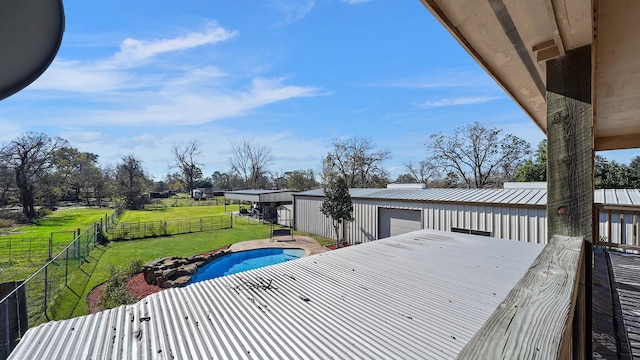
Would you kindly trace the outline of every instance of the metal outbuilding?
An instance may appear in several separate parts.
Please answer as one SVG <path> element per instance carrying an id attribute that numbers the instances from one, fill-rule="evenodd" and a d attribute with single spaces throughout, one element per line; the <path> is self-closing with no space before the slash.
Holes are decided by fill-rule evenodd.
<path id="1" fill-rule="evenodd" d="M 485 189 L 350 189 L 354 210 L 354 220 L 346 223 L 346 227 L 343 231 L 344 238 L 350 243 L 361 243 L 421 229 L 430 229 L 478 234 L 528 242 L 547 243 L 547 190 L 535 188 Z M 335 234 L 330 220 L 319 211 L 324 197 L 323 189 L 294 194 L 294 225 L 296 230 L 335 239 Z M 610 205 L 640 205 L 640 189 L 608 189 L 595 191 L 595 203 Z M 602 213 L 600 217 L 600 227 L 602 233 L 614 221 L 612 233 L 616 233 L 620 227 L 620 217 L 625 218 L 619 208 L 611 215 Z M 626 216 L 626 226 L 633 232 L 632 216 Z"/>
<path id="2" fill-rule="evenodd" d="M 277 219 L 278 215 L 277 208 L 282 205 L 292 204 L 293 198 L 292 196 L 293 192 L 285 190 L 239 190 L 235 191 L 228 191 L 224 193 L 225 200 L 225 204 L 227 204 L 227 200 L 235 200 L 251 204 L 255 204 L 259 211 L 260 216 L 265 219 Z"/>
<path id="3" fill-rule="evenodd" d="M 156 293 L 134 304 L 62 321 L 52 321 L 28 330 L 9 359 L 322 359 L 454 359 L 524 275 L 543 249 L 542 245 L 469 235 L 423 230 L 378 241 L 328 252 Z"/>

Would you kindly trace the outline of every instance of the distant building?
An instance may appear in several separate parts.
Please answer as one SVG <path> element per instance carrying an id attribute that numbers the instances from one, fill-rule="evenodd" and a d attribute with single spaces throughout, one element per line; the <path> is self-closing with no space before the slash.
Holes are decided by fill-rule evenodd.
<path id="1" fill-rule="evenodd" d="M 541 188 L 539 182 L 536 188 L 471 189 L 350 189 L 354 208 L 354 220 L 346 223 L 342 233 L 348 243 L 361 243 L 422 229 L 430 229 L 490 236 L 507 239 L 538 243 L 547 243 L 547 187 Z M 622 239 L 638 239 L 637 217 L 631 207 L 640 205 L 640 189 L 595 190 L 595 204 L 602 204 L 603 209 L 599 214 L 600 236 L 616 242 Z M 296 230 L 335 239 L 335 234 L 330 220 L 319 211 L 324 197 L 323 189 L 318 189 L 294 194 L 294 226 Z"/>

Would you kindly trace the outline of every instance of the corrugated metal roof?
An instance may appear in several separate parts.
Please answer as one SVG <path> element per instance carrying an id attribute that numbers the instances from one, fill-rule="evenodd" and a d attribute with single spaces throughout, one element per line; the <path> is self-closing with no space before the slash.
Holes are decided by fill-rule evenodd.
<path id="1" fill-rule="evenodd" d="M 456 356 L 524 274 L 544 246 L 537 244 L 429 230 L 410 233 L 224 277 L 154 294 L 135 304 L 63 321 L 51 322 L 29 329 L 10 359 L 58 359 L 89 358 L 121 359 L 288 358 L 447 358 Z"/>
<path id="2" fill-rule="evenodd" d="M 547 196 L 547 191 L 542 189 L 458 189 L 440 188 L 407 190 L 381 189 L 363 189 L 355 188 L 350 190 L 351 196 L 355 198 L 412 201 L 445 202 L 525 205 L 546 206 Z M 597 189 L 594 194 L 594 202 L 598 204 L 617 205 L 640 205 L 640 189 Z M 294 196 L 311 196 L 320 197 L 324 196 L 323 188 L 294 194 Z"/>
<path id="3" fill-rule="evenodd" d="M 600 190 L 596 190 L 594 196 L 594 202 L 596 203 L 610 205 L 640 205 L 640 189 L 602 189 Z"/>
<path id="4" fill-rule="evenodd" d="M 278 193 L 282 193 L 291 192 L 287 190 L 260 190 L 250 189 L 248 190 L 247 190 L 225 191 L 225 194 L 237 194 L 258 195 L 271 194 Z"/>
<path id="5" fill-rule="evenodd" d="M 482 203 L 525 205 L 546 205 L 546 190 L 534 189 L 464 189 L 454 188 L 410 189 L 361 189 L 355 188 L 349 190 L 353 198 L 394 200 L 413 201 L 447 202 Z M 323 196 L 323 189 L 319 189 L 295 194 L 295 196 L 301 195 L 306 196 Z"/>
<path id="6" fill-rule="evenodd" d="M 263 203 L 270 202 L 292 202 L 293 197 L 292 196 L 293 192 L 285 190 L 241 190 L 235 191 L 225 192 L 224 196 L 229 199 L 241 200 L 242 201 L 259 202 Z"/>

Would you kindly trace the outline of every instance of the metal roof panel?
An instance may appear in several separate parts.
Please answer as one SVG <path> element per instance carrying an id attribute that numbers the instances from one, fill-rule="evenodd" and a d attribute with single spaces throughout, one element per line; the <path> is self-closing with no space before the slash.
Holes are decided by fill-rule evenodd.
<path id="1" fill-rule="evenodd" d="M 10 359 L 43 358 L 51 359 L 74 358 L 144 359 L 161 358 L 422 358 L 453 358 L 471 338 L 523 275 L 540 252 L 544 245 L 430 230 L 423 230 L 308 257 L 153 294 L 135 304 L 69 320 L 50 322 L 28 330 Z"/>

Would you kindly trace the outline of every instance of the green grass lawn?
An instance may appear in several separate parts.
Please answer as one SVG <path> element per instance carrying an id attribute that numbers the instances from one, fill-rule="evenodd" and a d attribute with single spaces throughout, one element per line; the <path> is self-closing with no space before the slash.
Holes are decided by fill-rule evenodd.
<path id="1" fill-rule="evenodd" d="M 234 224 L 234 229 L 215 230 L 215 231 L 127 241 L 112 242 L 105 246 L 101 246 L 93 250 L 88 263 L 82 265 L 81 270 L 74 273 L 68 289 L 65 289 L 62 295 L 51 311 L 54 319 L 63 319 L 88 314 L 86 298 L 91 289 L 104 282 L 109 278 L 111 268 L 121 268 L 125 266 L 133 259 L 140 258 L 143 263 L 163 256 L 180 256 L 184 257 L 198 254 L 221 248 L 231 244 L 247 240 L 264 239 L 269 237 L 270 226 L 266 224 L 251 223 L 247 224 Z"/>
<path id="2" fill-rule="evenodd" d="M 106 214 L 111 214 L 112 210 L 105 208 L 70 208 L 66 209 L 59 209 L 44 217 L 34 220 L 32 224 L 18 227 L 5 231 L 5 236 L 9 236 L 13 238 L 48 238 L 52 232 L 76 231 L 79 229 L 82 231 L 95 222 L 99 222 L 102 217 Z"/>
<path id="3" fill-rule="evenodd" d="M 104 215 L 110 213 L 111 209 L 81 208 L 68 208 L 55 211 L 44 217 L 37 219 L 31 224 L 7 230 L 4 235 L 0 237 L 0 280 L 9 281 L 24 279 L 33 273 L 42 266 L 48 258 L 49 248 L 49 242 L 51 238 L 53 245 L 53 257 L 57 254 L 66 246 L 73 241 L 78 230 L 83 231 L 95 222 L 99 222 Z"/>
<path id="4" fill-rule="evenodd" d="M 77 262 L 71 263 L 68 268 L 69 272 L 68 283 L 61 282 L 52 285 L 53 289 L 59 289 L 59 294 L 54 301 L 49 300 L 48 317 L 53 320 L 63 319 L 88 314 L 86 298 L 91 290 L 108 279 L 113 268 L 123 268 L 133 259 L 140 259 L 143 263 L 163 256 L 189 256 L 210 251 L 243 241 L 269 238 L 271 226 L 237 216 L 234 221 L 233 228 L 212 231 L 126 241 L 118 241 L 96 247 L 78 269 Z M 164 220 L 174 220 L 223 215 L 225 211 L 225 205 L 220 201 L 220 205 L 159 207 L 145 210 L 126 211 L 118 221 L 122 222 L 144 222 Z M 47 217 L 40 220 L 33 226 L 22 228 L 33 233 L 47 234 L 57 231 L 84 229 L 108 213 L 103 210 L 87 209 L 71 209 L 57 211 Z M 26 265 L 21 268 L 21 263 L 11 263 L 8 271 L 0 260 L 0 278 L 5 279 L 10 273 L 12 278 L 23 279 L 40 267 L 30 268 Z M 46 321 L 43 315 L 36 310 L 30 318 L 30 326 Z M 332 240 L 314 236 L 322 244 L 332 244 Z M 238 211 L 238 205 L 228 205 L 226 211 Z M 66 266 L 57 265 L 59 272 Z"/>

